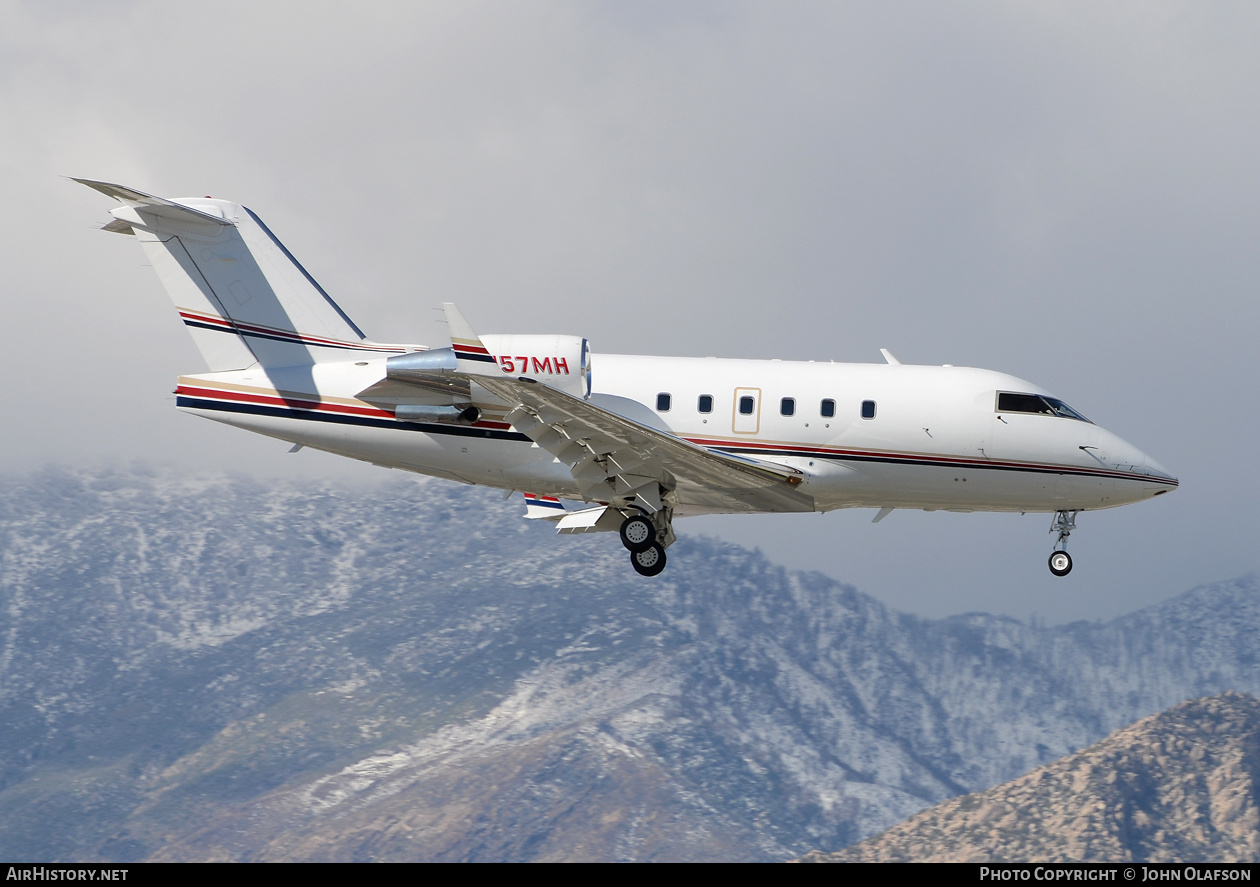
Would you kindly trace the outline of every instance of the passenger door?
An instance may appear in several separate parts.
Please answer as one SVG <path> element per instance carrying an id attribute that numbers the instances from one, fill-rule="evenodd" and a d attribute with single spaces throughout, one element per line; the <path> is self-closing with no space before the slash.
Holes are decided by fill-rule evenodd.
<path id="1" fill-rule="evenodd" d="M 739 434 L 757 434 L 759 430 L 759 423 L 761 390 L 757 388 L 736 388 L 734 394 L 733 420 L 732 431 Z"/>

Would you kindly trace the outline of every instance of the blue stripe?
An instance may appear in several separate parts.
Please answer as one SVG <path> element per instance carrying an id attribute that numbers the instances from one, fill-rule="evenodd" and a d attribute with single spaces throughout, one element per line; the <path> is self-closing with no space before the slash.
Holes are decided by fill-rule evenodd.
<path id="1" fill-rule="evenodd" d="M 783 451 L 752 448 L 741 452 L 737 448 L 711 447 L 710 449 L 729 455 L 739 456 L 747 454 L 823 459 L 840 462 L 857 462 L 910 465 L 940 468 L 952 468 L 962 470 L 1005 471 L 1089 477 L 1123 480 L 1137 480 L 1177 486 L 1176 482 L 1154 476 L 1075 469 L 1064 467 L 1001 465 L 946 459 L 913 459 L 888 456 L 840 454 L 825 452 L 813 452 Z"/>
<path id="2" fill-rule="evenodd" d="M 310 342 L 294 337 L 278 334 L 270 334 L 245 330 L 235 326 L 228 328 L 208 323 L 184 319 L 185 325 L 236 335 L 271 340 L 310 347 L 315 347 L 364 352 L 371 351 L 381 353 L 401 353 L 394 349 L 378 349 L 350 344 L 330 344 Z"/>
<path id="3" fill-rule="evenodd" d="M 176 397 L 176 407 L 181 408 L 246 414 L 279 418 L 407 431 L 416 431 L 432 434 L 525 442 L 530 442 L 529 438 L 519 432 L 431 423 L 416 423 L 368 417 L 349 416 L 323 412 L 253 404 L 231 403 L 182 395 Z"/>
<path id="4" fill-rule="evenodd" d="M 280 418 L 439 434 L 462 437 L 471 437 L 520 442 L 533 442 L 520 432 L 426 423 L 415 423 L 252 404 L 231 403 L 180 395 L 175 404 L 180 408 L 239 413 Z M 921 460 L 882 456 L 845 455 L 822 452 L 805 453 L 756 449 L 758 455 L 818 458 L 841 462 L 860 462 L 911 465 L 925 467 L 989 471 L 1003 471 L 1136 480 L 1177 486 L 1175 482 L 1144 475 L 1119 475 L 1065 468 L 991 465 L 943 459 Z M 733 448 L 709 448 L 730 455 L 742 455 Z M 548 503 L 534 502 L 545 507 L 557 507 Z"/>

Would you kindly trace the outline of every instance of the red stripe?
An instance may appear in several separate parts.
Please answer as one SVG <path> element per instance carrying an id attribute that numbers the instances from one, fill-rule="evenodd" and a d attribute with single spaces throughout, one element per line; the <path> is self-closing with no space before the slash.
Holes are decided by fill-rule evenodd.
<path id="1" fill-rule="evenodd" d="M 251 403 L 284 406 L 296 409 L 315 411 L 389 418 L 394 418 L 392 413 L 373 407 L 359 407 L 327 403 L 322 401 L 229 391 L 180 385 L 175 393 L 219 401 Z"/>
<path id="2" fill-rule="evenodd" d="M 1093 469 L 1077 466 L 925 454 L 797 446 L 753 441 L 738 441 L 698 438 L 683 438 L 690 442 L 705 447 L 719 448 L 784 451 L 806 455 L 852 456 L 858 458 L 885 458 L 918 461 L 926 463 L 947 462 L 973 468 L 1012 468 L 1029 469 L 1125 479 L 1137 479 L 1155 482 L 1169 482 L 1160 477 L 1105 469 Z"/>
<path id="3" fill-rule="evenodd" d="M 184 318 L 212 324 L 221 325 L 228 328 L 233 328 L 231 323 L 221 317 L 210 315 L 199 315 L 181 311 L 180 316 Z"/>
<path id="4" fill-rule="evenodd" d="M 405 353 L 405 349 L 397 348 L 382 348 L 377 346 L 302 334 L 293 331 L 259 325 L 249 324 L 224 318 L 216 315 L 206 315 L 189 311 L 181 311 L 180 315 L 185 319 L 215 325 L 228 330 L 253 332 L 287 338 L 296 343 L 319 345 L 328 345 L 355 350 L 384 351 Z"/>
<path id="5" fill-rule="evenodd" d="M 464 352 L 476 354 L 480 354 L 489 356 L 489 353 L 485 347 L 481 346 L 470 346 L 452 343 L 453 350 L 458 353 Z"/>
<path id="6" fill-rule="evenodd" d="M 279 406 L 312 411 L 393 419 L 395 418 L 393 413 L 373 407 L 362 407 L 329 403 L 319 400 L 247 393 L 180 385 L 176 390 L 176 394 L 198 397 L 223 402 L 237 402 Z M 489 421 L 480 421 L 469 427 L 497 430 L 505 430 L 511 427 L 508 423 Z"/>
<path id="7" fill-rule="evenodd" d="M 822 455 L 901 459 L 930 463 L 948 462 L 974 468 L 1018 468 L 1127 479 L 1136 479 L 1159 483 L 1171 483 L 1159 477 L 1124 472 L 1086 469 L 1080 467 L 1039 463 L 986 460 L 912 453 L 903 453 L 779 445 L 752 441 L 728 441 L 700 438 L 686 438 L 689 442 L 702 446 L 748 450 L 786 450 L 803 455 Z M 179 385 L 175 393 L 219 401 L 253 403 L 339 414 L 394 418 L 393 413 L 373 407 L 360 407 L 328 403 L 324 401 L 227 391 L 216 389 Z M 503 430 L 511 428 L 509 423 L 482 420 L 470 427 Z M 551 497 L 538 497 L 552 502 Z"/>

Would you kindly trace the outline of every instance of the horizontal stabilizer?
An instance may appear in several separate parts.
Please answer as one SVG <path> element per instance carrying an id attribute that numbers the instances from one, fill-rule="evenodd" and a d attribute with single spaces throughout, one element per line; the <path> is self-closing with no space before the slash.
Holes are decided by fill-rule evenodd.
<path id="1" fill-rule="evenodd" d="M 71 180 L 82 184 L 134 207 L 142 208 L 154 215 L 160 217 L 208 222 L 223 226 L 232 225 L 231 221 L 221 215 L 190 207 L 180 203 L 116 184 L 80 178 L 71 177 Z"/>
<path id="2" fill-rule="evenodd" d="M 539 519 L 557 521 L 564 517 L 567 513 L 559 499 L 553 497 L 541 496 L 531 493 L 524 493 L 527 511 L 524 518 L 534 520 Z"/>

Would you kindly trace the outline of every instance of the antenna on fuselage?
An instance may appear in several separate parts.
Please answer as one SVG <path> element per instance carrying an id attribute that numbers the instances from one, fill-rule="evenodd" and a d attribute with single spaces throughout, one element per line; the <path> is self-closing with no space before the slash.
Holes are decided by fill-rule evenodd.
<path id="1" fill-rule="evenodd" d="M 880 351 L 888 365 L 901 365 L 901 363 L 887 348 L 881 348 Z"/>

